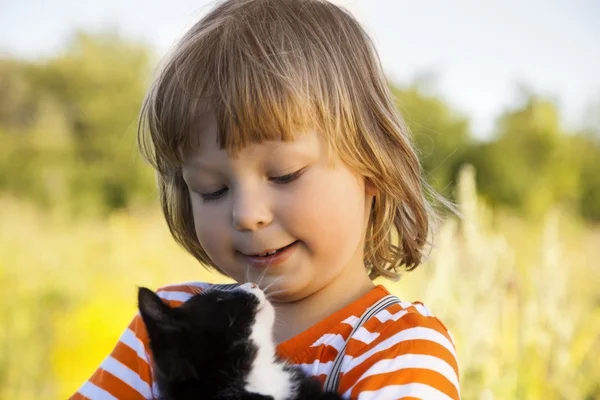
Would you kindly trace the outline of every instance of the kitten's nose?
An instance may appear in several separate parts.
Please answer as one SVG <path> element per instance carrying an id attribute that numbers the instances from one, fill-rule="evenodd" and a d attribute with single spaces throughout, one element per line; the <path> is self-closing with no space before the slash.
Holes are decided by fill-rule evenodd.
<path id="1" fill-rule="evenodd" d="M 248 282 L 239 286 L 239 288 L 247 290 L 256 289 L 257 287 L 258 286 L 254 283 L 252 282 Z"/>
<path id="2" fill-rule="evenodd" d="M 261 308 L 265 299 L 265 296 L 261 289 L 258 286 L 258 285 L 252 282 L 248 282 L 239 286 L 239 288 L 245 291 L 253 294 L 258 298 L 259 302 L 259 305 Z"/>

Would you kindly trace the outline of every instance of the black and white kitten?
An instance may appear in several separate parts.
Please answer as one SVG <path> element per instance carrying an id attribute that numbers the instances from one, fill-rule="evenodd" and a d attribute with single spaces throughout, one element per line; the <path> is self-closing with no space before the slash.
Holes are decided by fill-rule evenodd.
<path id="1" fill-rule="evenodd" d="M 153 372 L 162 400 L 212 399 L 217 400 L 341 400 L 341 395 L 333 393 L 324 393 L 318 381 L 309 377 L 298 367 L 289 365 L 277 358 L 275 345 L 272 338 L 272 332 L 275 316 L 274 308 L 256 284 L 249 283 L 232 290 L 220 290 L 214 289 L 195 295 L 179 307 L 172 308 L 165 303 L 150 289 L 140 288 L 138 294 L 139 310 L 148 332 L 150 348 L 153 355 Z"/>

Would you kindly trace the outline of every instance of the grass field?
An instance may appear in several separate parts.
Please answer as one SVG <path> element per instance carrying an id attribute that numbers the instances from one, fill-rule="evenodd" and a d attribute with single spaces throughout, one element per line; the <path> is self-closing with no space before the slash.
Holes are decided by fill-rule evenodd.
<path id="1" fill-rule="evenodd" d="M 435 247 L 426 263 L 396 283 L 384 283 L 394 292 L 406 300 L 421 300 L 447 324 L 457 343 L 464 399 L 600 399 L 600 229 L 586 226 L 574 219 L 557 211 L 538 221 L 525 221 L 490 211 L 477 200 L 469 169 L 463 173 L 460 189 L 460 203 L 464 220 L 448 219 L 435 235 Z M 115 214 L 106 220 L 84 220 L 72 222 L 46 214 L 13 199 L 2 199 L 0 208 L 0 398 L 17 400 L 64 399 L 82 383 L 109 352 L 135 311 L 137 285 L 155 287 L 170 283 L 192 280 L 224 281 L 222 277 L 208 273 L 173 242 L 160 215 L 155 211 Z"/>

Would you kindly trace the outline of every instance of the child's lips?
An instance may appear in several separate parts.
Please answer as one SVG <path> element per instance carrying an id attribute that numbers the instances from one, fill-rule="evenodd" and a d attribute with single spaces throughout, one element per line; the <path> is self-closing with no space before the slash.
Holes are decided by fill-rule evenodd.
<path id="1" fill-rule="evenodd" d="M 273 254 L 265 256 L 253 255 L 249 255 L 241 253 L 247 264 L 255 268 L 265 268 L 281 264 L 285 261 L 291 256 L 298 245 L 298 241 L 293 242 L 293 243 L 278 250 Z"/>
<path id="2" fill-rule="evenodd" d="M 283 249 L 290 246 L 296 242 L 294 242 L 290 243 L 290 244 L 276 248 L 273 248 L 265 250 L 258 252 L 239 252 L 241 253 L 245 256 L 250 256 L 259 257 L 268 255 L 270 253 L 274 253 Z"/>

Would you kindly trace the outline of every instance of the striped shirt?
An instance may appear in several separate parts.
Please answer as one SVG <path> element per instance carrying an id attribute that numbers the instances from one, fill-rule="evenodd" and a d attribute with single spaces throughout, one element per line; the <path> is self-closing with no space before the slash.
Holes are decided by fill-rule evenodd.
<path id="1" fill-rule="evenodd" d="M 345 399 L 373 400 L 410 399 L 460 399 L 457 359 L 453 340 L 445 326 L 421 302 L 391 304 L 371 317 L 348 338 L 363 312 L 389 293 L 381 284 L 359 299 L 296 336 L 278 345 L 277 353 L 323 383 L 331 370 L 334 360 L 348 339 L 339 377 L 339 391 Z M 138 313 L 134 318 L 111 353 L 91 377 L 70 399 L 75 400 L 87 399 L 98 400 L 121 399 L 158 399 L 158 393 L 152 378 L 151 359 L 147 334 L 142 320 Z M 179 306 L 200 289 L 205 290 L 211 284 L 201 283 L 188 283 L 164 287 L 157 291 L 158 295 L 172 306 Z"/>

